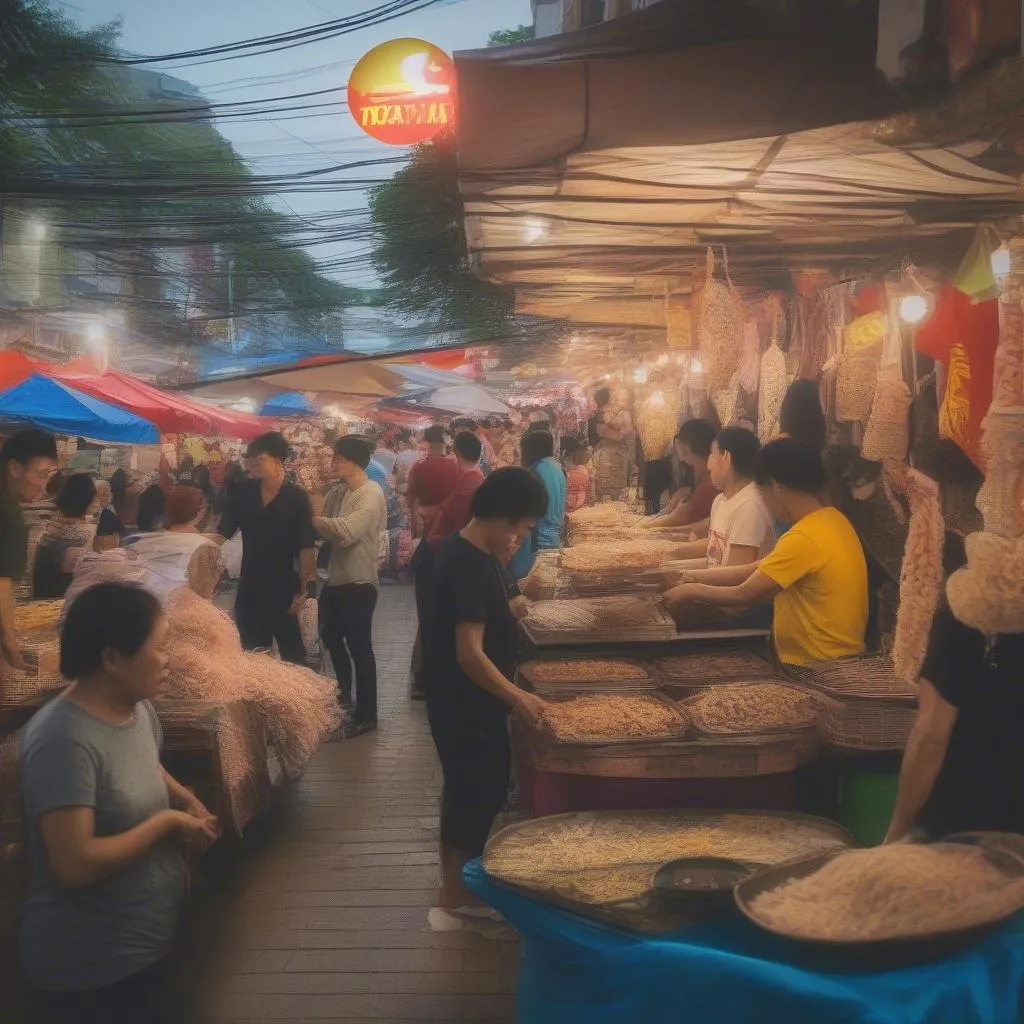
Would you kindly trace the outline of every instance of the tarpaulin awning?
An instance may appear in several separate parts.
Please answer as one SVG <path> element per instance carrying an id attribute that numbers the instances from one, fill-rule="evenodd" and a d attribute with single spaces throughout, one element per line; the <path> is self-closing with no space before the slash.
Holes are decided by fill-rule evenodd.
<path id="1" fill-rule="evenodd" d="M 378 363 L 363 361 L 335 362 L 259 374 L 259 379 L 277 386 L 302 391 L 329 391 L 344 395 L 362 395 L 384 398 L 394 396 L 402 390 L 404 378 L 392 369 Z"/>
<path id="2" fill-rule="evenodd" d="M 275 417 L 306 416 L 315 414 L 317 410 L 316 406 L 303 394 L 299 392 L 280 392 L 263 404 L 261 414 L 265 417 Z"/>
<path id="3" fill-rule="evenodd" d="M 269 428 L 258 418 L 209 406 L 179 394 L 164 391 L 128 375 L 112 369 L 101 375 L 69 373 L 56 366 L 51 372 L 56 379 L 101 400 L 110 402 L 136 413 L 158 426 L 162 432 L 170 434 L 186 433 L 207 436 L 216 436 L 249 441 Z"/>
<path id="4" fill-rule="evenodd" d="M 573 324 L 592 334 L 664 337 L 667 307 L 684 312 L 688 293 L 702 283 L 707 246 L 725 249 L 736 284 L 757 289 L 781 287 L 793 270 L 824 267 L 842 274 L 897 270 L 907 258 L 920 265 L 956 265 L 977 223 L 1018 216 L 1024 155 L 992 141 L 1021 137 L 1006 130 L 1007 111 L 990 120 L 989 108 L 1024 92 L 1024 74 L 1000 70 L 957 104 L 954 90 L 938 105 L 904 113 L 911 101 L 893 91 L 876 70 L 877 5 L 822 5 L 821 21 L 780 18 L 765 12 L 769 5 L 665 0 L 647 9 L 582 31 L 511 47 L 455 54 L 460 87 L 460 181 L 470 253 L 482 277 L 515 288 L 515 313 Z M 958 133 L 935 133 L 948 109 L 959 109 Z"/>
<path id="5" fill-rule="evenodd" d="M 761 4 L 664 0 L 644 10 L 580 31 L 510 47 L 458 52 L 454 56 L 459 86 L 459 149 L 462 174 L 553 165 L 571 154 L 617 147 L 694 144 L 770 136 L 881 116 L 900 107 L 899 97 L 876 68 L 876 15 L 866 3 L 845 12 L 835 4 L 818 19 L 773 16 Z"/>
<path id="6" fill-rule="evenodd" d="M 0 390 L 6 389 L 23 381 L 32 374 L 39 371 L 41 364 L 37 361 L 16 350 L 0 350 Z"/>
<path id="7" fill-rule="evenodd" d="M 160 433 L 155 425 L 117 406 L 100 400 L 41 374 L 32 374 L 24 381 L 0 394 L 0 420 L 18 424 L 27 424 L 56 433 L 121 444 L 154 444 L 160 441 Z"/>

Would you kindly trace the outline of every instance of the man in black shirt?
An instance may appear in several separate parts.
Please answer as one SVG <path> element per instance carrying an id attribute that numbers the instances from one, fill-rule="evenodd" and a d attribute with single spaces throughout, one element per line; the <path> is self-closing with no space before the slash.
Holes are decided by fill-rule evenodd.
<path id="1" fill-rule="evenodd" d="M 52 435 L 35 429 L 16 432 L 8 437 L 0 450 L 0 654 L 6 663 L 17 669 L 26 670 L 28 665 L 21 650 L 14 619 L 14 586 L 25 574 L 27 566 L 29 531 L 20 506 L 38 501 L 45 491 L 49 479 L 58 465 L 56 443 Z"/>
<path id="2" fill-rule="evenodd" d="M 947 606 L 937 614 L 920 682 L 918 716 L 904 755 L 897 801 L 887 841 L 903 839 L 915 826 L 933 840 L 962 831 L 1024 831 L 1024 633 L 988 636 L 956 619 Z"/>
<path id="3" fill-rule="evenodd" d="M 444 774 L 441 822 L 441 855 L 442 877 L 438 908 L 431 912 L 431 925 L 444 928 L 447 912 L 476 904 L 462 884 L 461 871 L 466 862 L 481 854 L 494 820 L 506 802 L 511 762 L 505 721 L 510 708 L 537 722 L 543 703 L 511 682 L 516 669 L 518 642 L 517 616 L 525 612 L 525 599 L 511 591 L 503 568 L 547 509 L 547 493 L 539 477 L 527 469 L 508 467 L 493 472 L 473 495 L 470 524 L 440 545 L 432 568 L 422 630 L 423 672 L 430 726 Z"/>
<path id="4" fill-rule="evenodd" d="M 285 481 L 284 462 L 290 449 L 287 440 L 280 433 L 269 433 L 255 439 L 249 447 L 247 458 L 252 479 L 239 482 L 230 490 L 218 530 L 223 543 L 241 529 L 243 540 L 243 560 L 235 615 L 244 649 L 270 647 L 275 639 L 283 661 L 305 663 L 305 651 L 297 616 L 305 600 L 316 597 L 315 534 L 309 497 L 299 488 Z"/>

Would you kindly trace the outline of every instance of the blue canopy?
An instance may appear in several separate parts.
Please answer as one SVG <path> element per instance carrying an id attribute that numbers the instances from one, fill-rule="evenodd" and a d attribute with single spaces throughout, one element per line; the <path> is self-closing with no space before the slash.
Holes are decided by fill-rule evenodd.
<path id="1" fill-rule="evenodd" d="M 266 417 L 301 416 L 317 413 L 317 408 L 300 392 L 282 392 L 267 400 L 262 407 L 261 414 Z"/>
<path id="2" fill-rule="evenodd" d="M 160 434 L 156 426 L 128 411 L 90 396 L 42 375 L 33 374 L 19 384 L 0 393 L 0 421 L 29 425 L 57 433 L 122 444 L 159 444 Z"/>

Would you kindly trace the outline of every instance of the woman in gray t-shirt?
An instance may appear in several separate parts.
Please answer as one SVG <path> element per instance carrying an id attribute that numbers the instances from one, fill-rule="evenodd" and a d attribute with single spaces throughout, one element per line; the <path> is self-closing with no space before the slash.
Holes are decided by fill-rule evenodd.
<path id="1" fill-rule="evenodd" d="M 157 693 L 166 670 L 167 625 L 157 599 L 142 589 L 106 582 L 80 593 L 67 612 L 61 635 L 61 672 L 74 683 L 29 721 L 22 738 L 21 770 L 31 881 L 21 925 L 21 963 L 28 994 L 28 1024 L 57 1024 L 88 1019 L 113 1024 L 161 1021 L 160 969 L 170 945 L 186 888 L 181 841 L 205 848 L 217 835 L 216 821 L 202 804 L 159 765 L 161 729 L 150 700 Z"/>

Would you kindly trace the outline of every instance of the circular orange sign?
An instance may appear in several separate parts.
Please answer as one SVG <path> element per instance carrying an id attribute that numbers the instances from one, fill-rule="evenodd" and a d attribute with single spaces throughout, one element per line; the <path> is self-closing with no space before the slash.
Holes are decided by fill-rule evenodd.
<path id="1" fill-rule="evenodd" d="M 450 57 L 436 46 L 420 39 L 404 38 L 390 41 L 375 48 L 364 56 L 354 68 L 348 83 L 348 101 L 350 112 L 360 128 L 375 139 L 390 145 L 411 145 L 427 141 L 441 132 L 454 126 L 456 110 L 454 65 Z"/>

